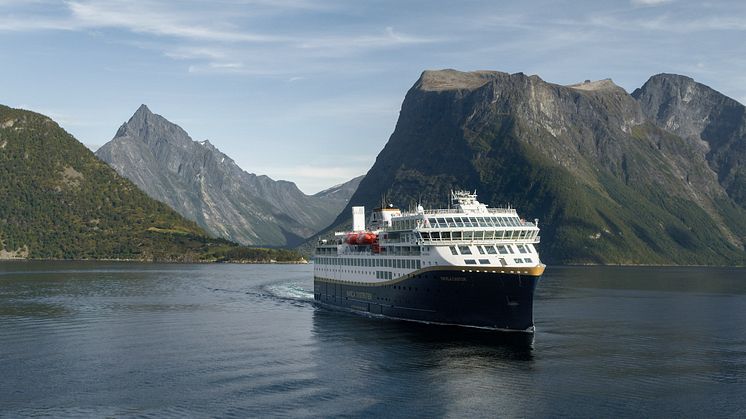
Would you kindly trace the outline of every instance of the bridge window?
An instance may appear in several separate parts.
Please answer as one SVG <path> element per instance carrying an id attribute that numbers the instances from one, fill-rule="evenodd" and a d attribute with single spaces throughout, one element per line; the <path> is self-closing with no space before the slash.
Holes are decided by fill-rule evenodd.
<path id="1" fill-rule="evenodd" d="M 449 248 L 453 256 L 454 255 L 458 255 L 458 252 L 456 246 L 450 246 Z"/>
<path id="2" fill-rule="evenodd" d="M 471 255 L 472 253 L 469 247 L 470 246 L 459 246 L 459 250 L 461 254 L 467 255 Z"/>
<path id="3" fill-rule="evenodd" d="M 497 254 L 497 250 L 496 250 L 495 246 L 485 246 L 487 253 L 493 255 Z"/>

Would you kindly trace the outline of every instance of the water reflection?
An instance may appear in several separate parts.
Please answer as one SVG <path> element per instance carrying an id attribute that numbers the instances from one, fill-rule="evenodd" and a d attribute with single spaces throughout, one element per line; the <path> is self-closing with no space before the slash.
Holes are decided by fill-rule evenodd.
<path id="1" fill-rule="evenodd" d="M 334 395 L 342 407 L 333 414 L 348 415 L 412 415 L 441 416 L 455 413 L 484 414 L 497 402 L 508 411 L 520 412 L 520 408 L 527 400 L 515 372 L 533 369 L 533 334 L 503 333 L 476 329 L 436 326 L 410 322 L 365 317 L 325 308 L 316 308 L 313 314 L 314 357 L 317 367 L 317 375 L 322 382 L 337 382 L 344 391 Z M 361 394 L 365 395 L 363 405 L 356 402 Z"/>
<path id="2" fill-rule="evenodd" d="M 374 317 L 368 317 L 325 307 L 317 306 L 313 314 L 314 333 L 322 337 L 328 334 L 333 330 L 342 330 L 356 334 L 368 334 L 364 338 L 368 338 L 373 342 L 385 342 L 392 338 L 407 339 L 412 343 L 428 345 L 432 347 L 464 346 L 469 347 L 482 347 L 491 349 L 513 359 L 531 360 L 534 341 L 534 334 L 496 331 L 465 327 L 434 325 Z"/>

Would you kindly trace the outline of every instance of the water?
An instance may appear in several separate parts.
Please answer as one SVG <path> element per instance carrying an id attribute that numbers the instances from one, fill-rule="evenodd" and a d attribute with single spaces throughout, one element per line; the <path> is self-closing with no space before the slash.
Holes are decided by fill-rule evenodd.
<path id="1" fill-rule="evenodd" d="M 104 417 L 109 416 L 165 417 L 372 416 L 463 417 L 563 416 L 582 417 L 651 416 L 746 417 L 746 273 L 743 269 L 697 268 L 549 268 L 538 289 L 535 310 L 537 333 L 532 342 L 497 333 L 371 319 L 315 307 L 312 302 L 311 265 L 165 265 L 86 263 L 0 263 L 0 416 Z"/>

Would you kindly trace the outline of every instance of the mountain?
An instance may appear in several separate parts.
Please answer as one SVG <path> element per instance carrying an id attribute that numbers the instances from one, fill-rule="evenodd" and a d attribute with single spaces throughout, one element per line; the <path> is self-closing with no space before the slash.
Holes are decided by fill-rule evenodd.
<path id="1" fill-rule="evenodd" d="M 121 126 L 113 139 L 98 150 L 96 155 L 109 164 L 121 175 L 131 180 L 150 196 L 168 205 L 187 218 L 193 220 L 211 234 L 244 244 L 276 246 L 294 245 L 330 224 L 347 201 L 359 182 L 359 178 L 309 197 L 300 191 L 293 182 L 275 181 L 268 177 L 245 172 L 229 157 L 221 152 L 208 141 L 194 142 L 183 129 L 160 116 L 153 113 L 143 104 L 129 120 Z"/>
<path id="2" fill-rule="evenodd" d="M 746 107 L 738 102 L 688 77 L 671 74 L 659 74 L 652 77 L 640 88 L 631 93 L 639 102 L 645 115 L 659 127 L 686 139 L 691 143 L 702 148 L 710 169 L 718 175 L 718 181 L 732 199 L 742 207 L 746 209 Z"/>
<path id="3" fill-rule="evenodd" d="M 489 71 L 470 72 L 426 70 L 406 95 L 393 134 L 334 225 L 349 223 L 350 205 L 376 206 L 383 195 L 402 207 L 421 202 L 424 206 L 439 207 L 447 204 L 448 191 L 453 188 L 477 189 L 481 201 L 494 206 L 512 204 L 523 217 L 540 219 L 542 257 L 550 263 L 690 264 L 745 264 L 746 212 L 743 207 L 744 169 L 742 155 L 744 144 L 743 106 L 703 86 L 690 85 L 708 95 L 691 101 L 681 88 L 666 88 L 665 77 L 654 77 L 634 97 L 608 79 L 565 86 L 545 82 L 537 76 Z"/>
<path id="4" fill-rule="evenodd" d="M 0 226 L 0 259 L 28 258 L 43 259 L 121 259 L 179 261 L 205 261 L 229 258 L 231 254 L 238 258 L 262 258 L 260 250 L 240 248 L 231 242 L 209 238 L 199 226 L 181 216 L 165 205 L 150 198 L 130 181 L 120 176 L 56 123 L 44 115 L 0 105 Z"/>

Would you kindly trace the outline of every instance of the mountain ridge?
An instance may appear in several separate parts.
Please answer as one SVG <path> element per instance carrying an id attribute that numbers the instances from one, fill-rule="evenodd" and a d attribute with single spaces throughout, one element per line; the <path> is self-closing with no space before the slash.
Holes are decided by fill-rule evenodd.
<path id="1" fill-rule="evenodd" d="M 241 248 L 224 240 L 211 239 L 193 222 L 183 218 L 165 205 L 148 197 L 131 182 L 119 175 L 55 122 L 42 114 L 0 105 L 0 185 L 0 259 L 73 259 L 201 262 L 227 259 L 227 253 L 236 253 L 237 257 L 249 256 L 258 257 L 268 253 L 261 250 Z"/>
<path id="2" fill-rule="evenodd" d="M 746 214 L 722 186 L 700 146 L 665 129 L 649 117 L 650 112 L 635 98 L 609 80 L 566 86 L 546 82 L 537 76 L 482 71 L 473 73 L 425 71 L 406 94 L 394 132 L 346 208 L 335 221 L 335 227 L 348 223 L 350 205 L 374 206 L 382 195 L 405 201 L 419 201 L 434 207 L 445 205 L 449 188 L 478 189 L 482 201 L 494 205 L 511 201 L 525 217 L 542 219 L 542 256 L 551 263 L 710 264 L 743 264 L 746 235 Z"/>
<path id="3" fill-rule="evenodd" d="M 257 175 L 243 170 L 230 157 L 223 153 L 208 141 L 194 141 L 182 128 L 159 115 L 152 113 L 146 105 L 141 105 L 131 118 L 119 128 L 115 137 L 96 152 L 97 156 L 112 166 L 117 172 L 131 180 L 150 196 L 170 206 L 214 235 L 236 241 L 242 244 L 273 246 L 292 246 L 325 227 L 332 221 L 357 185 L 357 180 L 350 181 L 347 195 L 322 196 L 306 195 L 292 182 L 272 179 L 264 175 Z"/>

